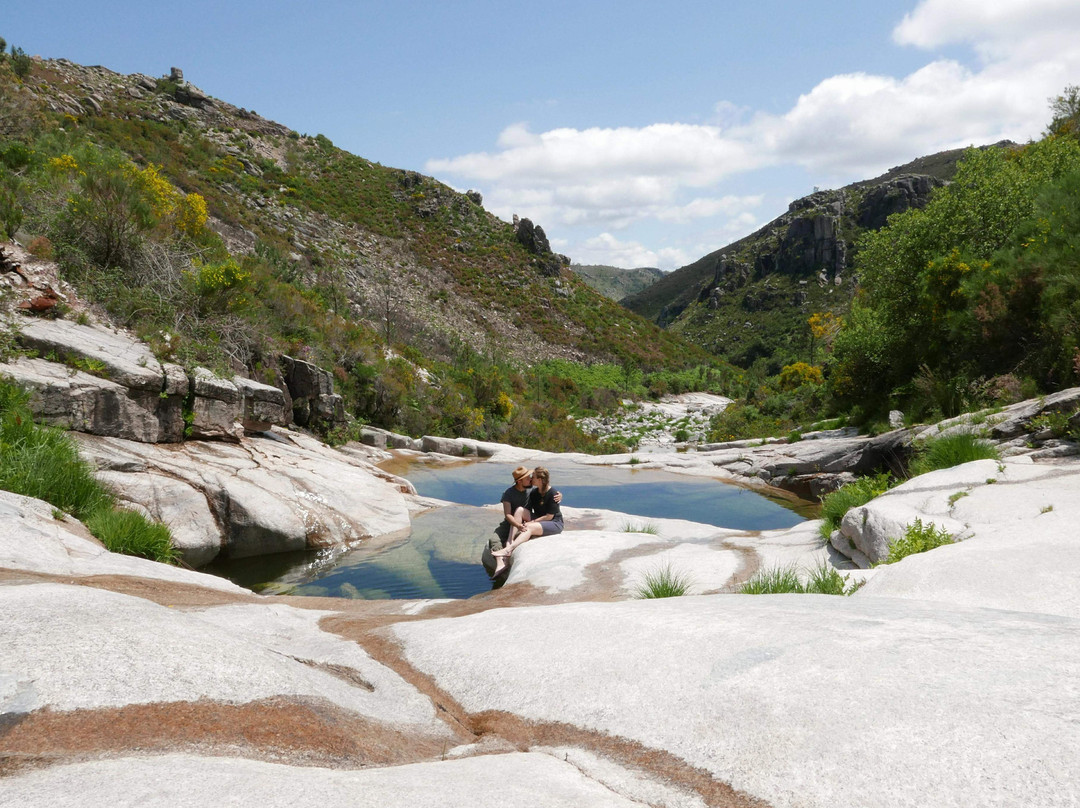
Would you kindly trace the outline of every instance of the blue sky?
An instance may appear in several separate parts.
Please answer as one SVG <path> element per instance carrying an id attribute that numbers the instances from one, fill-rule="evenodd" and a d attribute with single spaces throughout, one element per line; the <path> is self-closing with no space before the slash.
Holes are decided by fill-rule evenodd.
<path id="1" fill-rule="evenodd" d="M 525 5 L 469 0 L 462 2 L 188 2 L 184 4 L 39 0 L 5 9 L 0 34 L 29 53 L 157 76 L 176 65 L 203 91 L 310 134 L 323 133 L 343 148 L 386 165 L 422 171 L 460 189 L 480 189 L 488 209 L 508 220 L 515 212 L 543 225 L 555 248 L 578 262 L 677 268 L 753 230 L 785 210 L 788 202 L 819 187 L 835 187 L 943 148 L 1038 137 L 1049 119 L 1047 98 L 1080 81 L 1080 2 L 1076 0 L 950 0 L 691 2 L 550 2 Z"/>

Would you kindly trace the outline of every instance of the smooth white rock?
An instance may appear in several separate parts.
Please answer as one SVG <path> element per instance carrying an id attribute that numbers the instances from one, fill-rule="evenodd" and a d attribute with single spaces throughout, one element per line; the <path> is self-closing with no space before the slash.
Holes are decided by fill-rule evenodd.
<path id="1" fill-rule="evenodd" d="M 688 598 L 499 609 L 467 617 L 397 624 L 393 628 L 408 661 L 471 710 L 506 710 L 529 720 L 562 722 L 631 739 L 670 752 L 774 806 L 846 808 L 953 806 L 1071 805 L 1080 799 L 1075 750 L 1080 749 L 1080 705 L 1075 696 L 1075 676 L 1080 664 L 1080 622 L 1072 619 L 879 598 L 714 595 Z M 518 671 L 514 688 L 506 687 L 505 671 Z"/>
<path id="2" fill-rule="evenodd" d="M 642 801 L 619 794 L 582 773 L 574 765 L 540 753 L 485 756 L 373 769 L 349 770 L 289 766 L 234 758 L 176 755 L 96 761 L 47 768 L 5 779 L 6 805 L 63 808 L 106 806 L 113 808 L 175 808 L 214 806 L 248 808 L 489 808 L 641 808 Z"/>
<path id="3" fill-rule="evenodd" d="M 0 568 L 67 576 L 122 575 L 186 584 L 238 594 L 251 593 L 222 578 L 144 559 L 110 552 L 88 534 L 83 526 L 69 516 L 62 521 L 52 517 L 52 507 L 47 503 L 0 490 Z"/>
<path id="4" fill-rule="evenodd" d="M 158 702 L 210 700 L 240 704 L 277 696 L 315 696 L 364 716 L 383 717 L 393 704 L 402 707 L 397 720 L 436 732 L 446 731 L 430 704 L 401 705 L 394 695 L 355 686 L 338 677 L 298 662 L 242 630 L 222 628 L 200 617 L 152 603 L 144 599 L 86 587 L 53 584 L 0 587 L 0 648 L 0 672 L 31 684 L 36 704 L 56 710 L 97 709 Z"/>

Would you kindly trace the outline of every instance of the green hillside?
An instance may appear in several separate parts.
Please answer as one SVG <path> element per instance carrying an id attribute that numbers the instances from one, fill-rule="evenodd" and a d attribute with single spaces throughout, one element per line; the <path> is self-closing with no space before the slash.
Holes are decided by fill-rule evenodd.
<path id="1" fill-rule="evenodd" d="M 131 328 L 175 360 L 246 373 L 274 382 L 280 354 L 296 355 L 333 370 L 354 414 L 365 421 L 416 433 L 427 431 L 511 438 L 514 420 L 565 421 L 565 414 L 536 399 L 528 370 L 541 360 L 560 359 L 666 372 L 708 361 L 707 354 L 592 290 L 525 220 L 518 229 L 484 211 L 479 193 L 462 194 L 416 172 L 386 167 L 339 149 L 322 135 L 307 136 L 205 94 L 178 75 L 154 79 L 56 60 L 15 62 L 6 56 L 0 62 L 0 211 L 4 228 L 42 257 L 57 259 L 65 278 L 117 323 Z"/>
<path id="2" fill-rule="evenodd" d="M 571 264 L 571 271 L 578 276 L 594 289 L 610 299 L 618 301 L 628 296 L 639 293 L 656 282 L 665 275 L 657 268 L 647 267 L 627 269 L 604 265 L 589 265 Z"/>

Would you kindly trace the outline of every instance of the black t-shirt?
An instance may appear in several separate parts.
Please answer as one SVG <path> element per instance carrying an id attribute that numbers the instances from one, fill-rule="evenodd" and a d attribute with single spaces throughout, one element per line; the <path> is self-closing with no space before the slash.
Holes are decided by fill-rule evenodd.
<path id="1" fill-rule="evenodd" d="M 528 507 L 534 519 L 547 515 L 551 515 L 553 521 L 562 523 L 563 519 L 559 505 L 554 498 L 558 492 L 550 487 L 546 493 L 541 494 L 538 488 L 531 488 L 529 494 Z"/>
<path id="2" fill-rule="evenodd" d="M 530 494 L 537 489 L 530 487 L 520 491 L 516 486 L 510 486 L 502 495 L 500 503 L 510 503 L 510 513 L 512 514 L 519 508 L 524 507 L 528 507 Z M 497 527 L 495 531 L 498 536 L 505 542 L 508 538 L 511 525 L 506 519 L 504 514 L 504 519 Z"/>

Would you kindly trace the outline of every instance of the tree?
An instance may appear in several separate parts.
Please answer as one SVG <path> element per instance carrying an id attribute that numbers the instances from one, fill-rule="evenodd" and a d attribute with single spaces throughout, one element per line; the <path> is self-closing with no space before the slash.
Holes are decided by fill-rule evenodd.
<path id="1" fill-rule="evenodd" d="M 26 78 L 30 73 L 32 66 L 32 58 L 21 48 L 12 46 L 11 53 L 12 68 L 18 78 Z"/>
<path id="2" fill-rule="evenodd" d="M 1080 86 L 1071 85 L 1066 87 L 1063 93 L 1049 100 L 1053 117 L 1047 129 L 1047 135 L 1061 135 L 1066 134 L 1076 136 L 1080 135 Z"/>

